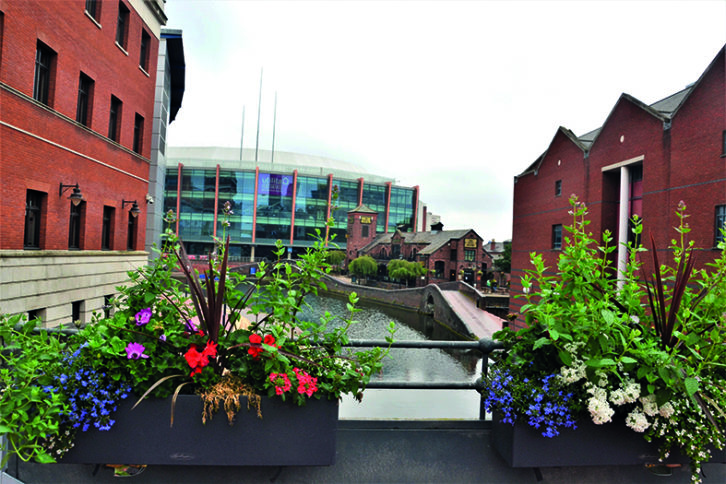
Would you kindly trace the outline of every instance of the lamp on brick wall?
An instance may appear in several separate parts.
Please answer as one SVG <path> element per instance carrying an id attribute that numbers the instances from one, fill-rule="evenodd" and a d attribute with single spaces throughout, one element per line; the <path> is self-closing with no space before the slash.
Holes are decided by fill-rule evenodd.
<path id="1" fill-rule="evenodd" d="M 69 198 L 73 205 L 77 206 L 83 201 L 83 197 L 79 188 L 78 183 L 74 184 L 66 184 L 60 183 L 59 194 L 59 198 L 63 193 L 70 188 L 73 188 L 73 191 Z"/>
<path id="2" fill-rule="evenodd" d="M 131 208 L 128 212 L 135 218 L 138 216 L 141 211 L 138 205 L 136 200 L 122 200 L 122 209 L 124 208 L 126 204 L 132 204 Z"/>

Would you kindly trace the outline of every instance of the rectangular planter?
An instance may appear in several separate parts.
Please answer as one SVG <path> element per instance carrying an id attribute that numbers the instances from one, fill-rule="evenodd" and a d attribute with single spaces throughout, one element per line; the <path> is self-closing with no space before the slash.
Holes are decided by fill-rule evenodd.
<path id="1" fill-rule="evenodd" d="M 335 461 L 338 414 L 338 401 L 311 399 L 302 407 L 274 398 L 262 397 L 261 407 L 262 419 L 258 418 L 255 408 L 247 410 L 247 397 L 239 398 L 242 406 L 234 421 L 234 425 L 230 426 L 223 411 L 218 412 L 206 425 L 202 423 L 202 400 L 197 395 L 179 395 L 174 412 L 174 425 L 170 428 L 171 399 L 145 399 L 132 411 L 136 398 L 130 398 L 122 403 L 113 418 L 117 421 L 110 431 L 99 431 L 92 429 L 86 432 L 78 432 L 74 446 L 59 463 L 82 463 L 168 465 L 263 466 L 287 466 L 332 465 Z"/>
<path id="2" fill-rule="evenodd" d="M 492 442 L 497 451 L 511 467 L 547 467 L 572 466 L 641 465 L 647 463 L 659 463 L 658 444 L 645 441 L 642 434 L 637 433 L 627 427 L 623 421 L 617 421 L 597 426 L 591 421 L 578 422 L 578 429 L 563 429 L 558 436 L 551 438 L 543 437 L 539 431 L 524 423 L 511 424 L 503 423 L 495 417 L 492 428 Z M 689 460 L 676 451 L 672 451 L 667 462 L 685 464 Z M 710 462 L 726 462 L 726 452 L 713 449 Z"/>

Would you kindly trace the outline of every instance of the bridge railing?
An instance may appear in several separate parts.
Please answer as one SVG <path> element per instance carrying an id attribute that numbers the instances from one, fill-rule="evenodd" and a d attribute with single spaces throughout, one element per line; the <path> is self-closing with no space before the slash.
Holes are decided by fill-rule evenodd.
<path id="1" fill-rule="evenodd" d="M 486 338 L 476 341 L 419 340 L 411 340 L 395 341 L 389 344 L 386 340 L 362 340 L 354 339 L 350 340 L 346 347 L 357 347 L 362 348 L 379 347 L 384 348 L 389 347 L 393 348 L 416 349 L 461 350 L 471 350 L 480 352 L 482 361 L 482 374 L 487 375 L 489 356 L 495 351 L 503 350 L 503 343 Z M 469 381 L 436 382 L 428 381 L 370 381 L 365 388 L 373 389 L 402 389 L 437 390 L 473 390 L 479 392 L 484 388 L 482 377 L 473 382 Z M 78 328 L 34 328 L 36 332 L 42 331 L 72 335 L 78 332 Z M 486 412 L 482 399 L 480 403 L 479 419 L 484 420 L 486 416 Z"/>
<path id="2" fill-rule="evenodd" d="M 489 357 L 492 353 L 503 349 L 503 343 L 484 338 L 477 341 L 415 340 L 393 342 L 389 347 L 394 348 L 456 350 L 474 350 L 481 352 L 483 376 L 487 374 Z M 372 389 L 411 389 L 434 390 L 473 390 L 480 392 L 484 387 L 483 380 L 480 378 L 473 382 L 469 381 L 437 382 L 427 381 L 370 381 L 366 387 Z M 388 347 L 389 343 L 384 340 L 350 340 L 347 347 Z M 480 404 L 479 417 L 482 421 L 486 418 L 486 410 L 481 399 Z"/>

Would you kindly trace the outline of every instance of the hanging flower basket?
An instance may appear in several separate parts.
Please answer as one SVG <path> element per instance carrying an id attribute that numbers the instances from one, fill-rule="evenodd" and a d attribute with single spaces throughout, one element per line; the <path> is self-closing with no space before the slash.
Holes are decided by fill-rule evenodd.
<path id="1" fill-rule="evenodd" d="M 111 430 L 103 432 L 96 431 L 78 432 L 74 446 L 59 462 L 69 464 L 199 465 L 229 466 L 314 466 L 332 465 L 335 461 L 338 402 L 326 399 L 311 399 L 302 407 L 273 398 L 262 397 L 260 407 L 262 418 L 258 417 L 257 410 L 253 405 L 247 407 L 247 397 L 240 396 L 241 409 L 236 415 L 233 426 L 229 424 L 223 411 L 218 412 L 210 422 L 202 423 L 203 402 L 198 395 L 179 395 L 174 410 L 174 423 L 170 428 L 171 399 L 145 399 L 132 411 L 133 399 L 126 400 L 115 414 L 116 422 Z"/>

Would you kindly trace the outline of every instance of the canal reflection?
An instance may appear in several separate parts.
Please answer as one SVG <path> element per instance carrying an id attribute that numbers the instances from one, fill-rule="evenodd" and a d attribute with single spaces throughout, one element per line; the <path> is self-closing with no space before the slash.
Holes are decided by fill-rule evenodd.
<path id="1" fill-rule="evenodd" d="M 405 390 L 367 389 L 361 404 L 347 395 L 341 403 L 340 418 L 345 419 L 479 419 L 480 394 L 473 390 Z M 412 349 L 394 348 L 384 362 L 383 372 L 373 378 L 384 381 L 406 381 L 473 382 L 481 375 L 481 359 L 478 352 L 467 350 Z M 397 328 L 395 340 L 455 340 L 454 334 L 435 324 L 431 318 L 409 311 L 375 307 L 359 303 L 361 311 L 354 316 L 358 323 L 353 325 L 349 332 L 351 339 L 370 339 L 381 340 L 386 336 L 389 322 L 393 320 Z M 334 315 L 346 314 L 346 301 L 333 297 L 308 296 L 306 300 L 313 308 L 304 311 L 302 316 L 316 319 L 326 311 Z"/>

